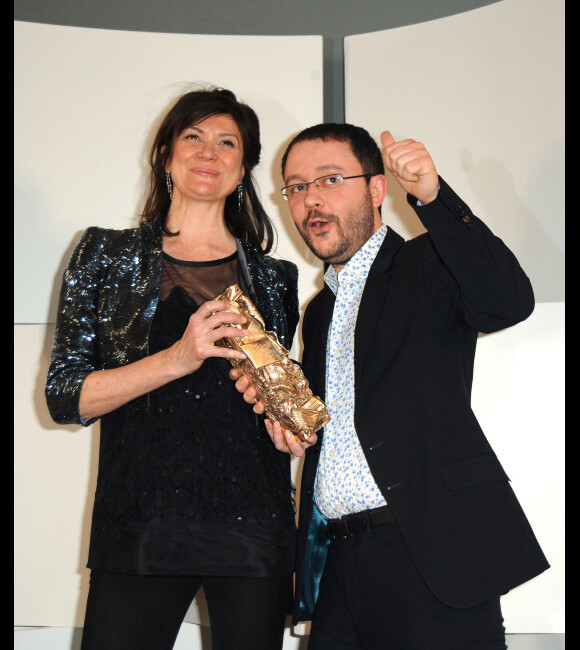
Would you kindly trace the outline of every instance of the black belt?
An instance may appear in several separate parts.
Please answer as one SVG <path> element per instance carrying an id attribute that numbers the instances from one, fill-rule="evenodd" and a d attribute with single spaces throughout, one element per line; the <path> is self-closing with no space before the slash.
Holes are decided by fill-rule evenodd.
<path id="1" fill-rule="evenodd" d="M 339 518 L 328 520 L 327 530 L 330 540 L 345 539 L 354 535 L 367 529 L 373 529 L 395 521 L 393 514 L 389 506 L 384 506 L 379 508 L 341 517 Z"/>

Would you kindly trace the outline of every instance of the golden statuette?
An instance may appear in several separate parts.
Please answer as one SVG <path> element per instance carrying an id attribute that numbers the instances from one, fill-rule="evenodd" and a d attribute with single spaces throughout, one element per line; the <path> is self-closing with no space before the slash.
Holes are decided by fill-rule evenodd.
<path id="1" fill-rule="evenodd" d="M 234 283 L 214 299 L 229 302 L 229 311 L 246 316 L 247 322 L 242 326 L 231 326 L 250 330 L 247 336 L 241 337 L 223 338 L 217 341 L 216 345 L 241 351 L 246 355 L 246 359 L 230 359 L 232 366 L 248 377 L 258 392 L 259 400 L 265 404 L 265 414 L 271 421 L 278 420 L 281 426 L 292 431 L 300 440 L 306 440 L 327 423 L 331 419 L 324 403 L 312 393 L 300 367 L 289 359 L 289 351 L 279 342 L 275 332 L 266 331 L 264 322 L 260 314 L 249 298 L 245 295 L 238 285 Z"/>

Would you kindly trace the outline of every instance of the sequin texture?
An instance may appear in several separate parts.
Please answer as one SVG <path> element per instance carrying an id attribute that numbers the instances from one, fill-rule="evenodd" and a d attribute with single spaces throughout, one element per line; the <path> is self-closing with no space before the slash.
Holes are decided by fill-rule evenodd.
<path id="1" fill-rule="evenodd" d="M 275 449 L 261 420 L 243 400 L 228 377 L 229 361 L 209 358 L 196 373 L 173 381 L 103 416 L 100 428 L 99 472 L 95 497 L 88 566 L 96 570 L 165 574 L 198 574 L 202 570 L 218 575 L 260 575 L 293 571 L 295 527 L 294 490 L 291 480 L 289 456 Z M 84 233 L 68 263 L 63 280 L 57 325 L 46 386 L 47 407 L 56 423 L 89 425 L 97 419 L 82 420 L 77 410 L 83 381 L 93 371 L 129 364 L 170 345 L 180 337 L 194 307 L 182 300 L 172 303 L 159 299 L 162 274 L 162 234 L 155 226 L 149 225 L 118 231 L 91 227 Z M 283 344 L 290 349 L 298 322 L 297 265 L 267 256 L 238 242 L 238 267 L 269 329 L 276 331 Z"/>

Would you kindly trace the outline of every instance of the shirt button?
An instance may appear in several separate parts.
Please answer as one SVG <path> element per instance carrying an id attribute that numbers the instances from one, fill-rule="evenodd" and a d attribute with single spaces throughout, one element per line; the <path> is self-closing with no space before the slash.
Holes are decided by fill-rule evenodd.
<path id="1" fill-rule="evenodd" d="M 333 449 L 329 451 L 329 456 L 332 458 L 334 458 L 336 454 L 336 451 Z"/>

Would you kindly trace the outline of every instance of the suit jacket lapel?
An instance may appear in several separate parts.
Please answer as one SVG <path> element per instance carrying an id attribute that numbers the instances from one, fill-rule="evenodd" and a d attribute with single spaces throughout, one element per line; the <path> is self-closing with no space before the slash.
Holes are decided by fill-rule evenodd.
<path id="1" fill-rule="evenodd" d="M 388 272 L 395 254 L 404 243 L 404 239 L 389 227 L 383 243 L 371 267 L 362 296 L 358 314 L 355 335 L 355 388 L 359 381 L 360 375 L 372 338 L 373 332 L 377 325 L 377 317 L 388 285 L 389 277 Z"/>
<path id="2" fill-rule="evenodd" d="M 325 285 L 321 297 L 320 309 L 316 315 L 316 330 L 318 338 L 314 347 L 318 352 L 315 362 L 315 376 L 317 380 L 317 385 L 320 399 L 324 399 L 326 383 L 326 351 L 330 324 L 332 317 L 335 300 L 335 295 L 329 287 Z"/>

